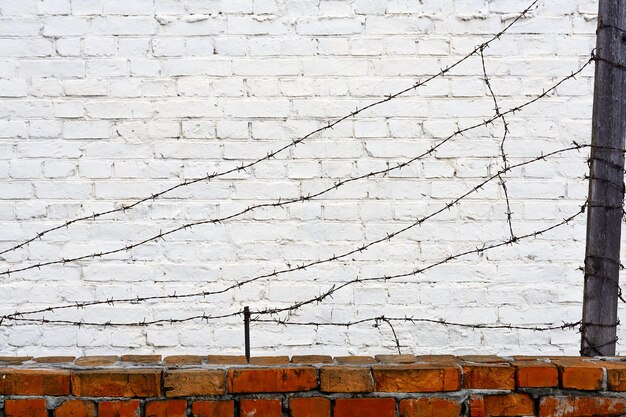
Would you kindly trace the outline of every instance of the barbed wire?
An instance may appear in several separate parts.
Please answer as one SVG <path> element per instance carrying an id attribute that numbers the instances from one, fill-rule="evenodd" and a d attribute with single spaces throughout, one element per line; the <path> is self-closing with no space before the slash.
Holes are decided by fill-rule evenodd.
<path id="1" fill-rule="evenodd" d="M 243 171 L 263 162 L 273 158 L 285 151 L 302 143 L 311 137 L 324 131 L 332 129 L 337 125 L 370 109 L 388 102 L 417 89 L 435 79 L 445 75 L 504 35 L 513 26 L 533 9 L 539 0 L 535 0 L 522 11 L 507 25 L 499 32 L 484 42 L 478 45 L 470 52 L 452 64 L 443 68 L 437 73 L 428 77 L 424 81 L 419 80 L 412 85 L 404 89 L 388 95 L 384 98 L 359 108 L 321 127 L 316 129 L 276 150 L 270 151 L 264 156 L 248 163 L 241 162 L 241 165 L 219 172 L 208 174 L 204 176 L 185 180 L 179 183 L 130 204 L 124 204 L 117 208 L 107 210 L 76 218 L 59 225 L 41 231 L 34 236 L 11 247 L 0 251 L 0 255 L 20 249 L 50 233 L 68 227 L 73 224 L 80 222 L 94 220 L 106 215 L 122 212 L 126 212 L 146 202 L 151 201 L 180 188 L 189 186 L 199 182 L 206 181 Z"/>
<path id="2" fill-rule="evenodd" d="M 525 108 L 546 97 L 564 83 L 582 73 L 591 63 L 593 59 L 589 59 L 579 68 L 563 78 L 534 98 L 503 112 L 498 110 L 494 116 L 462 129 L 460 128 L 446 138 L 419 155 L 404 162 L 386 168 L 336 182 L 331 186 L 316 193 L 291 199 L 281 200 L 271 203 L 264 203 L 251 206 L 236 213 L 224 217 L 192 222 L 164 231 L 138 242 L 106 251 L 96 252 L 71 258 L 63 258 L 52 261 L 42 262 L 19 268 L 10 269 L 0 272 L 0 276 L 7 276 L 12 274 L 53 265 L 62 265 L 84 260 L 89 260 L 128 251 L 137 247 L 160 240 L 171 234 L 201 225 L 219 223 L 226 221 L 259 208 L 276 207 L 283 207 L 287 205 L 314 199 L 349 183 L 379 175 L 385 175 L 396 170 L 399 170 L 433 153 L 446 143 L 454 138 L 477 128 L 488 126 L 498 119 L 502 119 L 507 115 L 522 111 Z M 284 269 L 282 273 L 292 272 L 299 269 Z M 307 266 L 317 265 L 325 262 L 315 262 Z M 512 225 L 508 214 L 509 226 L 512 232 Z M 337 260 L 328 257 L 328 261 Z M 508 211 L 510 214 L 510 203 Z"/>
<path id="3" fill-rule="evenodd" d="M 333 262 L 360 253 L 377 244 L 387 241 L 416 227 L 439 214 L 451 208 L 470 195 L 479 191 L 487 184 L 509 171 L 537 162 L 545 160 L 552 156 L 571 151 L 591 147 L 591 145 L 573 143 L 571 146 L 540 155 L 534 158 L 514 164 L 509 164 L 508 168 L 503 168 L 458 197 L 427 215 L 419 218 L 414 222 L 395 231 L 387 234 L 383 237 L 369 242 L 341 254 L 296 266 L 259 275 L 236 283 L 219 290 L 197 292 L 182 294 L 175 293 L 166 295 L 126 298 L 100 300 L 74 303 L 18 312 L 12 314 L 4 315 L 2 319 L 9 319 L 26 315 L 50 312 L 57 310 L 73 308 L 82 308 L 97 305 L 127 303 L 137 304 L 143 302 L 170 299 L 178 299 L 211 296 L 221 294 L 239 288 L 247 284 L 268 278 L 274 278 L 289 272 L 302 271 L 323 264 Z M 505 244 L 516 243 L 521 237 L 513 236 Z M 447 258 L 445 262 L 452 260 Z"/>

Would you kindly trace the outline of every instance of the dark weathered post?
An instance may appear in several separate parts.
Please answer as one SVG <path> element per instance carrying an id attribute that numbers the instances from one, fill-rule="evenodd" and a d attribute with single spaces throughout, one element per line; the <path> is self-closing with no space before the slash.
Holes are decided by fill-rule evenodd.
<path id="1" fill-rule="evenodd" d="M 244 350 L 247 364 L 250 363 L 250 321 L 251 315 L 249 307 L 245 305 L 244 310 Z"/>
<path id="2" fill-rule="evenodd" d="M 620 245 L 623 199 L 624 195 L 624 148 L 626 132 L 626 48 L 626 0 L 600 0 L 599 5 L 596 57 L 595 86 L 593 112 L 592 148 L 591 153 L 585 264 L 583 319 L 581 330 L 581 356 L 614 356 L 617 328 L 617 310 L 619 291 Z"/>

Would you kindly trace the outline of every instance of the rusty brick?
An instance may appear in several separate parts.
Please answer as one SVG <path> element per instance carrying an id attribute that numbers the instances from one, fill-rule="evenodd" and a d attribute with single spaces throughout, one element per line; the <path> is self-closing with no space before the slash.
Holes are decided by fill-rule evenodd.
<path id="1" fill-rule="evenodd" d="M 86 370 L 84 371 L 73 371 L 71 375 L 71 388 L 73 396 L 82 397 L 157 397 L 161 395 L 160 383 L 161 381 L 161 370 Z"/>
<path id="2" fill-rule="evenodd" d="M 140 404 L 139 400 L 129 400 L 127 401 L 108 401 L 98 402 L 98 417 L 140 417 Z"/>
<path id="3" fill-rule="evenodd" d="M 626 364 L 621 362 L 616 363 L 607 363 L 603 364 L 606 369 L 607 375 L 607 384 L 608 390 L 613 391 L 617 391 L 621 392 L 626 391 Z"/>
<path id="4" fill-rule="evenodd" d="M 535 415 L 534 412 L 534 404 L 532 399 L 529 395 L 523 394 L 510 394 L 506 395 L 489 395 L 484 397 L 484 407 L 486 416 L 510 417 Z"/>
<path id="5" fill-rule="evenodd" d="M 330 417 L 330 400 L 322 397 L 315 397 L 311 398 L 291 398 L 289 401 L 289 406 L 291 417 Z"/>
<path id="6" fill-rule="evenodd" d="M 96 407 L 94 403 L 90 401 L 74 400 L 67 400 L 54 410 L 54 417 L 94 417 L 96 414 Z"/>
<path id="7" fill-rule="evenodd" d="M 163 362 L 168 365 L 197 365 L 202 364 L 205 359 L 205 356 L 192 355 L 175 355 L 171 356 L 168 356 L 163 359 Z"/>
<path id="8" fill-rule="evenodd" d="M 626 413 L 626 399 L 620 398 L 586 397 L 576 397 L 571 396 L 567 397 L 542 397 L 539 406 L 539 417 L 566 417 L 617 416 Z"/>
<path id="9" fill-rule="evenodd" d="M 207 358 L 207 363 L 214 365 L 232 365 L 247 364 L 246 357 L 237 355 L 209 355 Z"/>
<path id="10" fill-rule="evenodd" d="M 550 363 L 535 361 L 520 361 L 512 364 L 516 369 L 516 386 L 522 388 L 533 388 L 556 387 L 559 385 L 558 376 L 558 370 L 556 366 Z"/>
<path id="11" fill-rule="evenodd" d="M 509 365 L 499 364 L 477 364 L 473 365 L 463 364 L 464 380 L 464 387 L 468 389 L 492 389 L 513 390 L 515 387 L 515 369 Z"/>
<path id="12" fill-rule="evenodd" d="M 419 399 L 409 399 L 400 401 L 399 412 L 399 417 L 459 417 L 461 413 L 461 404 L 458 402 L 453 400 L 440 398 L 421 398 Z"/>
<path id="13" fill-rule="evenodd" d="M 197 401 L 193 402 L 192 407 L 192 417 L 234 417 L 234 401 L 230 400 L 226 400 L 222 401 Z"/>
<path id="14" fill-rule="evenodd" d="M 5 365 L 19 365 L 24 363 L 33 359 L 31 356 L 11 357 L 4 356 L 0 356 L 0 364 Z"/>
<path id="15" fill-rule="evenodd" d="M 46 403 L 44 398 L 38 398 L 34 399 L 6 400 L 4 404 L 4 417 L 48 417 L 48 412 L 46 408 Z"/>
<path id="16" fill-rule="evenodd" d="M 10 368 L 11 369 L 0 369 L 0 395 L 44 395 L 59 396 L 68 395 L 70 391 L 70 371 L 64 370 L 30 370 Z"/>
<path id="17" fill-rule="evenodd" d="M 395 366 L 373 366 L 372 369 L 375 387 L 375 391 L 382 392 L 425 392 L 456 391 L 461 388 L 461 376 L 459 367 L 451 365 L 431 365 L 411 364 L 413 365 Z"/>
<path id="18" fill-rule="evenodd" d="M 259 357 L 250 357 L 250 364 L 253 365 L 269 366 L 270 365 L 286 365 L 290 363 L 290 360 L 288 356 L 263 356 Z"/>
<path id="19" fill-rule="evenodd" d="M 76 359 L 74 363 L 80 366 L 107 366 L 114 365 L 120 358 L 116 356 L 84 356 Z"/>
<path id="20" fill-rule="evenodd" d="M 226 372 L 222 370 L 170 370 L 165 372 L 164 379 L 164 390 L 167 397 L 199 396 L 208 395 L 221 395 L 226 393 Z"/>
<path id="21" fill-rule="evenodd" d="M 583 361 L 557 361 L 559 372 L 560 383 L 562 388 L 582 390 L 588 390 L 592 391 L 601 389 L 603 378 L 603 369 L 599 364 Z"/>
<path id="22" fill-rule="evenodd" d="M 159 401 L 151 401 L 146 404 L 145 413 L 145 417 L 186 417 L 187 404 L 186 400 L 163 400 Z"/>
<path id="23" fill-rule="evenodd" d="M 343 365 L 363 365 L 374 364 L 377 362 L 375 358 L 370 356 L 340 356 L 333 358 L 337 363 Z"/>
<path id="24" fill-rule="evenodd" d="M 278 399 L 242 399 L 240 402 L 240 417 L 282 417 L 282 401 Z"/>
<path id="25" fill-rule="evenodd" d="M 376 355 L 375 358 L 379 363 L 388 364 L 408 364 L 415 363 L 417 360 L 416 356 L 411 354 L 399 354 L 395 355 Z"/>
<path id="26" fill-rule="evenodd" d="M 325 366 L 320 369 L 320 388 L 322 392 L 350 393 L 359 392 L 372 392 L 374 388 L 370 368 L 366 367 L 329 366 L 328 366 Z"/>
<path id="27" fill-rule="evenodd" d="M 502 363 L 507 363 L 507 360 L 499 356 L 493 355 L 465 355 L 463 356 L 459 356 L 459 359 L 466 362 L 479 363 L 487 364 Z"/>
<path id="28" fill-rule="evenodd" d="M 395 399 L 389 398 L 360 398 L 356 399 L 336 399 L 333 411 L 333 417 L 396 417 L 396 408 Z"/>
<path id="29" fill-rule="evenodd" d="M 485 417 L 485 404 L 483 396 L 471 396 L 469 403 L 470 411 L 469 409 L 470 417 Z"/>
<path id="30" fill-rule="evenodd" d="M 122 355 L 120 359 L 125 362 L 140 363 L 144 364 L 153 363 L 160 363 L 162 359 L 160 355 Z"/>
<path id="31" fill-rule="evenodd" d="M 292 357 L 291 362 L 295 364 L 326 364 L 333 363 L 333 360 L 331 356 L 323 355 L 296 355 Z"/>
<path id="32" fill-rule="evenodd" d="M 43 357 L 37 357 L 33 359 L 34 362 L 41 363 L 68 363 L 73 362 L 76 358 L 73 356 L 45 356 Z"/>
<path id="33" fill-rule="evenodd" d="M 307 391 L 318 388 L 317 379 L 317 370 L 312 367 L 291 367 L 289 368 L 251 368 L 233 369 L 229 370 L 228 381 L 228 393 L 288 392 Z"/>

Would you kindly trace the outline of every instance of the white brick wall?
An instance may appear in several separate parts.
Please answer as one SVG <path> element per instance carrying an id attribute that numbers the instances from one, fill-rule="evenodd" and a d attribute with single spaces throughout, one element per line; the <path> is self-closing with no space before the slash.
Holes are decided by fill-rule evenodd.
<path id="1" fill-rule="evenodd" d="M 180 181 L 248 163 L 355 109 L 408 86 L 452 63 L 508 24 L 530 1 L 519 0 L 0 0 L 0 251 L 66 220 L 133 202 Z M 451 140 L 435 153 L 387 176 L 354 182 L 313 201 L 275 209 L 257 210 L 223 224 L 199 226 L 125 253 L 66 265 L 58 265 L 2 276 L 0 314 L 75 301 L 216 290 L 261 273 L 342 253 L 408 225 L 460 195 L 500 168 L 500 122 Z M 475 56 L 447 75 L 395 101 L 380 105 L 246 171 L 184 188 L 132 210 L 56 231 L 22 249 L 0 256 L 0 270 L 121 247 L 188 222 L 232 214 L 250 205 L 314 193 L 342 179 L 380 169 L 413 158 L 457 130 L 493 116 L 493 103 L 482 80 L 480 59 Z M 336 293 L 334 298 L 294 313 L 294 321 L 347 321 L 379 315 L 444 318 L 452 321 L 540 325 L 580 319 L 585 220 L 581 218 L 543 237 L 449 263 L 412 278 L 351 286 Z M 353 278 L 406 272 L 470 248 L 509 238 L 502 189 L 494 183 L 416 229 L 340 262 L 253 283 L 212 298 L 63 310 L 46 314 L 45 318 L 108 321 L 144 320 L 230 312 L 249 304 L 253 308 L 289 305 Z M 491 81 L 503 110 L 522 103 L 585 63 L 594 44 L 596 0 L 540 0 L 538 8 L 485 51 Z M 52 328 L 45 326 L 0 326 L 0 354 L 237 353 L 242 351 L 240 319 L 144 328 Z M 506 177 L 517 235 L 553 224 L 576 212 L 585 197 L 586 152 L 573 152 L 513 171 Z M 505 146 L 513 163 L 577 142 L 589 142 L 593 72 L 590 66 L 576 81 L 569 81 L 548 98 L 507 118 L 512 130 Z M 544 333 L 456 329 L 432 325 L 396 325 L 405 352 L 424 353 L 577 354 L 579 341 L 576 331 Z M 253 352 L 360 354 L 394 351 L 390 328 L 279 328 L 269 325 L 253 325 Z"/>

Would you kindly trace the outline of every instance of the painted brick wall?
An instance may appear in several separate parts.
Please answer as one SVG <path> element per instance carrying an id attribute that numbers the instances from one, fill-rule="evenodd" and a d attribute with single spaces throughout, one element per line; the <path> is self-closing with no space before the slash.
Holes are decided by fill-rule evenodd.
<path id="1" fill-rule="evenodd" d="M 338 117 L 439 71 L 503 28 L 530 2 L 519 0 L 1 0 L 0 9 L 0 250 L 67 220 L 127 204 L 177 183 L 255 160 Z M 454 139 L 431 155 L 389 175 L 351 183 L 315 201 L 279 208 L 257 210 L 222 224 L 200 226 L 115 256 L 31 270 L 2 277 L 0 313 L 78 301 L 219 289 L 259 274 L 339 254 L 398 230 L 461 195 L 501 167 L 500 147 L 502 124 L 497 122 Z M 184 188 L 126 212 L 70 226 L 0 257 L 0 270 L 122 247 L 182 223 L 229 215 L 250 205 L 307 195 L 341 180 L 408 160 L 457 130 L 494 115 L 476 55 L 451 72 L 402 98 L 358 115 L 247 171 Z M 579 320 L 581 310 L 584 222 L 582 218 L 537 239 L 441 265 L 413 278 L 348 286 L 323 303 L 305 307 L 293 317 L 303 321 L 347 321 L 384 314 L 472 322 L 540 325 Z M 46 318 L 99 321 L 135 321 L 236 311 L 243 306 L 283 306 L 316 295 L 348 279 L 406 272 L 438 261 L 450 255 L 509 237 L 503 190 L 495 182 L 416 229 L 339 262 L 246 285 L 216 297 L 48 312 Z M 534 11 L 485 51 L 487 72 L 502 109 L 525 102 L 586 62 L 594 45 L 596 0 L 542 0 Z M 239 318 L 208 324 L 199 322 L 146 328 L 110 328 L 30 325 L 0 326 L 0 354 L 192 353 L 212 350 L 216 353 L 242 352 Z M 518 162 L 570 144 L 589 142 L 593 72 L 590 66 L 581 76 L 560 86 L 553 95 L 508 118 L 510 132 L 506 145 L 509 161 Z M 517 235 L 553 224 L 577 211 L 586 196 L 586 151 L 565 154 L 511 172 L 506 178 Z M 579 350 L 576 331 L 459 330 L 435 325 L 397 325 L 396 329 L 406 353 L 466 353 L 485 349 L 497 353 L 573 354 Z M 258 324 L 253 327 L 253 350 L 366 354 L 396 347 L 389 328 L 367 325 L 345 329 L 308 327 L 286 328 Z"/>
<path id="2" fill-rule="evenodd" d="M 525 416 L 552 417 L 610 417 L 626 414 L 626 367 L 622 361 L 560 357 L 516 357 L 476 356 L 456 357 L 449 355 L 433 356 L 391 355 L 335 357 L 321 356 L 268 357 L 254 357 L 251 365 L 245 364 L 245 358 L 218 356 L 182 356 L 170 357 L 129 355 L 121 357 L 41 358 L 0 358 L 0 410 L 7 417 L 69 417 L 73 416 L 98 417 L 348 417 L 502 417 Z"/>

